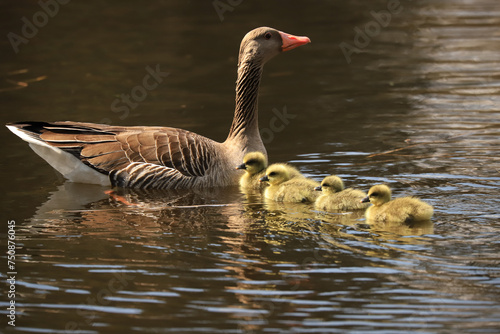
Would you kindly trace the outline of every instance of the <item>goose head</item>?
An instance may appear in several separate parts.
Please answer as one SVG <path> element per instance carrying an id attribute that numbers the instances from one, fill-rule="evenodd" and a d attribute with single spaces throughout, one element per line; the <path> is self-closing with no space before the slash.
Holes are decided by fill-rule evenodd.
<path id="1" fill-rule="evenodd" d="M 341 178 L 337 176 L 333 175 L 332 175 L 324 178 L 325 179 L 321 182 L 321 186 L 316 187 L 315 190 L 319 191 L 323 191 L 325 194 L 329 194 L 339 192 L 343 190 L 344 190 L 344 184 Z"/>
<path id="2" fill-rule="evenodd" d="M 247 33 L 243 39 L 240 46 L 238 65 L 239 66 L 245 63 L 256 63 L 262 65 L 275 56 L 284 51 L 288 51 L 305 44 L 310 43 L 310 38 L 303 36 L 296 36 L 282 32 L 273 28 L 267 27 L 259 27 Z"/>
<path id="3" fill-rule="evenodd" d="M 369 191 L 367 196 L 360 201 L 362 202 L 369 202 L 373 204 L 375 206 L 379 206 L 391 200 L 391 189 L 386 185 L 380 184 L 382 185 L 376 185 L 371 187 Z"/>
<path id="4" fill-rule="evenodd" d="M 285 164 L 273 164 L 267 168 L 265 176 L 259 179 L 260 182 L 268 181 L 270 185 L 278 185 L 291 179 L 301 174 L 299 171 L 293 167 Z"/>
<path id="5" fill-rule="evenodd" d="M 236 169 L 241 169 L 246 171 L 249 175 L 254 175 L 264 170 L 267 166 L 267 159 L 265 155 L 261 152 L 250 152 L 244 156 L 242 164 L 236 167 Z"/>

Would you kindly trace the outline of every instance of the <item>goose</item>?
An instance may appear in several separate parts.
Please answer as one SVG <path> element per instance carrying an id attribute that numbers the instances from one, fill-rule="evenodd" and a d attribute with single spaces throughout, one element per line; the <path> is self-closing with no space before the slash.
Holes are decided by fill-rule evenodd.
<path id="1" fill-rule="evenodd" d="M 344 184 L 341 178 L 335 175 L 331 175 L 324 178 L 320 185 L 314 189 L 317 191 L 322 191 L 322 194 L 316 199 L 315 206 L 317 210 L 327 211 L 346 210 L 365 209 L 370 205 L 367 203 L 361 203 L 361 201 L 366 195 L 363 191 L 350 188 L 344 190 Z"/>
<path id="2" fill-rule="evenodd" d="M 315 187 L 319 186 L 319 183 L 305 177 L 295 168 L 289 165 L 279 163 L 269 166 L 266 170 L 266 175 L 259 180 L 262 182 L 268 182 L 270 186 L 265 189 L 264 194 L 264 198 L 278 202 L 314 202 L 318 196 L 314 189 Z"/>
<path id="3" fill-rule="evenodd" d="M 258 190 L 262 189 L 266 184 L 258 180 L 264 176 L 265 176 L 265 170 L 268 164 L 266 156 L 261 152 L 250 152 L 244 156 L 242 164 L 236 167 L 236 169 L 245 170 L 245 174 L 241 177 L 239 182 L 241 190 Z"/>
<path id="4" fill-rule="evenodd" d="M 429 221 L 433 214 L 433 207 L 417 198 L 413 197 L 404 197 L 391 200 L 391 189 L 386 185 L 381 184 L 371 187 L 366 197 L 361 202 L 369 202 L 373 204 L 365 211 L 365 216 L 368 221 L 391 223 L 405 224 L 422 221 Z"/>
<path id="5" fill-rule="evenodd" d="M 234 166 L 242 161 L 245 153 L 257 151 L 267 154 L 259 132 L 257 107 L 258 93 L 264 63 L 284 51 L 288 51 L 310 42 L 309 37 L 295 36 L 267 27 L 261 27 L 248 32 L 242 40 L 239 51 L 236 87 L 236 103 L 233 120 L 227 139 L 221 143 L 189 131 L 170 127 L 118 126 L 67 121 L 51 122 L 26 122 L 10 123 L 6 125 L 12 132 L 27 142 L 33 150 L 66 178 L 73 182 L 90 183 L 116 187 L 170 189 L 173 188 L 194 188 L 237 185 L 242 171 L 235 170 Z"/>

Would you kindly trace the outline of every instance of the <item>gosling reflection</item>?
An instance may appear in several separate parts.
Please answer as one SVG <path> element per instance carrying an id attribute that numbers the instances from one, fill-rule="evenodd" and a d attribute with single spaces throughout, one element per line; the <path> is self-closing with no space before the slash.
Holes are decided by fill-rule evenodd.
<path id="1" fill-rule="evenodd" d="M 416 236 L 429 235 L 434 233 L 434 224 L 431 220 L 421 221 L 417 221 L 410 223 L 406 223 L 402 224 L 398 222 L 379 222 L 371 220 L 367 220 L 370 226 L 370 231 L 379 234 L 379 239 L 398 240 L 403 243 L 408 244 L 420 244 L 423 242 L 415 238 L 403 238 L 410 236 Z"/>

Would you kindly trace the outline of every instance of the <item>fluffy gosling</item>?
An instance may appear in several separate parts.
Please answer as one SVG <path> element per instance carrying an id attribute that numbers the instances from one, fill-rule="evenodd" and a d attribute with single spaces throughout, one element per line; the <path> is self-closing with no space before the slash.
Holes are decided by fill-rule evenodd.
<path id="1" fill-rule="evenodd" d="M 324 178 L 320 185 L 314 189 L 317 191 L 322 191 L 322 194 L 316 199 L 315 206 L 316 210 L 329 211 L 364 209 L 366 209 L 369 205 L 369 203 L 362 203 L 361 201 L 366 195 L 363 191 L 350 188 L 344 190 L 344 184 L 341 178 L 335 175 L 331 175 Z"/>
<path id="2" fill-rule="evenodd" d="M 250 152 L 244 156 L 242 164 L 236 167 L 236 169 L 246 170 L 243 176 L 241 177 L 239 182 L 241 189 L 246 190 L 258 190 L 262 189 L 267 185 L 264 183 L 259 181 L 265 174 L 265 170 L 267 166 L 268 162 L 266 157 L 263 153 L 259 152 Z"/>
<path id="3" fill-rule="evenodd" d="M 368 193 L 368 196 L 363 199 L 362 202 L 369 202 L 374 205 L 366 209 L 365 216 L 367 220 L 378 222 L 407 224 L 409 223 L 421 221 L 429 221 L 433 214 L 433 207 L 430 205 L 414 197 L 404 197 L 391 200 L 391 191 L 389 187 L 385 185 L 376 185 L 371 187 Z"/>
<path id="4" fill-rule="evenodd" d="M 313 188 L 319 185 L 319 183 L 310 179 L 305 178 L 296 168 L 286 164 L 273 164 L 267 168 L 265 176 L 260 179 L 261 182 L 269 181 L 269 187 L 266 188 L 264 192 L 264 198 L 278 202 L 300 202 L 305 203 L 310 202 L 314 202 L 318 195 Z"/>

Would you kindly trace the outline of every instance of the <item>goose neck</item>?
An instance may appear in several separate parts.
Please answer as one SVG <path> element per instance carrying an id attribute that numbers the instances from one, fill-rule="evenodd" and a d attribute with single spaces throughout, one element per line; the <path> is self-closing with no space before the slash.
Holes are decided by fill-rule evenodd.
<path id="1" fill-rule="evenodd" d="M 244 135 L 249 136 L 256 135 L 260 138 L 258 134 L 258 117 L 257 110 L 258 94 L 262 71 L 262 66 L 249 62 L 251 63 L 241 63 L 238 69 L 238 76 L 236 84 L 236 101 L 235 112 L 233 121 L 228 138 L 235 138 Z"/>

